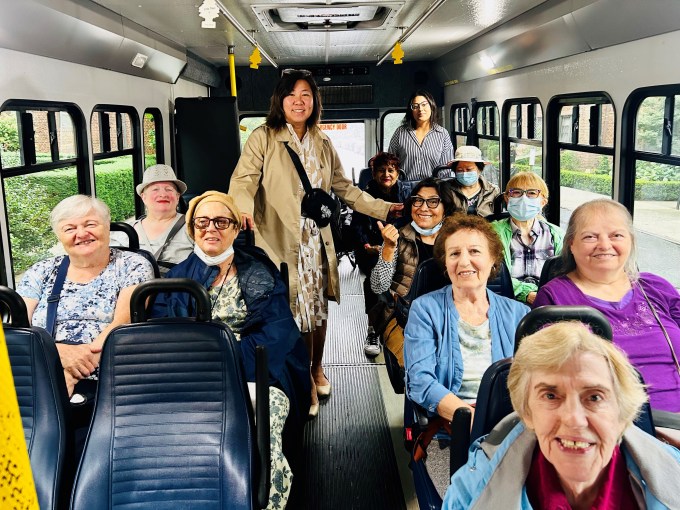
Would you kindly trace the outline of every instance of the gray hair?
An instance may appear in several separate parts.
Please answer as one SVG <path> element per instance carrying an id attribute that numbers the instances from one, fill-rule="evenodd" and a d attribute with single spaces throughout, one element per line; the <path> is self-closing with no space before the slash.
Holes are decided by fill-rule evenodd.
<path id="1" fill-rule="evenodd" d="M 565 363 L 579 353 L 591 353 L 602 357 L 608 365 L 616 400 L 619 407 L 619 419 L 628 426 L 633 422 L 640 412 L 642 406 L 647 400 L 647 394 L 635 368 L 632 366 L 624 352 L 612 343 L 594 334 L 583 323 L 569 321 L 556 323 L 522 339 L 514 358 L 508 377 L 508 387 L 513 407 L 521 418 L 531 416 L 528 402 L 530 393 L 531 375 L 537 371 L 556 371 Z"/>
<path id="2" fill-rule="evenodd" d="M 561 255 L 562 267 L 560 274 L 566 274 L 576 270 L 576 263 L 572 253 L 570 247 L 574 240 L 578 231 L 582 229 L 587 217 L 594 212 L 598 212 L 605 214 L 612 210 L 620 213 L 625 220 L 627 230 L 631 239 L 631 250 L 628 259 L 625 263 L 624 270 L 632 281 L 636 281 L 639 276 L 637 265 L 637 241 L 632 216 L 625 206 L 609 198 L 603 198 L 590 201 L 580 205 L 572 212 L 564 238 L 562 251 Z"/>
<path id="3" fill-rule="evenodd" d="M 55 206 L 50 214 L 50 223 L 54 232 L 58 235 L 57 226 L 63 221 L 73 218 L 83 217 L 92 211 L 100 218 L 103 224 L 109 226 L 111 219 L 110 210 L 106 203 L 95 197 L 84 195 L 74 195 L 64 199 Z"/>

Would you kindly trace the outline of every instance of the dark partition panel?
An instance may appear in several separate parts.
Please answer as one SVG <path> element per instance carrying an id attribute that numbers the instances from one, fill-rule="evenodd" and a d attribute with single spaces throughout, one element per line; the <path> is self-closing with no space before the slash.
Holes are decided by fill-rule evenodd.
<path id="1" fill-rule="evenodd" d="M 189 196 L 194 196 L 209 190 L 227 191 L 230 178 L 240 155 L 240 136 L 238 116 L 235 97 L 219 97 L 217 98 L 177 98 L 175 102 L 175 112 L 174 123 L 175 131 L 176 165 L 179 178 L 186 182 Z"/>

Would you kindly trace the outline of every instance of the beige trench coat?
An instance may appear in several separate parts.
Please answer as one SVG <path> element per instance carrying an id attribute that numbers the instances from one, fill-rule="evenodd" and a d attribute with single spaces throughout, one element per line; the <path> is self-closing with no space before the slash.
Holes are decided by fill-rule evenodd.
<path id="1" fill-rule="evenodd" d="M 299 176 L 283 142 L 288 141 L 291 148 L 296 149 L 289 132 L 286 128 L 276 131 L 262 125 L 254 131 L 247 140 L 230 182 L 229 193 L 235 200 L 240 210 L 253 216 L 256 227 L 256 244 L 264 249 L 276 264 L 286 261 L 289 271 L 289 297 L 292 304 L 297 293 L 298 281 L 297 267 L 300 239 L 301 201 L 304 193 L 301 189 Z M 326 191 L 332 190 L 352 209 L 372 217 L 384 220 L 387 216 L 391 203 L 375 199 L 355 186 L 344 175 L 340 160 L 328 137 L 319 128 L 312 128 L 309 133 L 313 138 L 322 176 L 322 188 Z M 329 288 L 327 292 L 329 298 L 339 302 L 340 294 L 338 264 L 332 237 L 331 226 L 321 229 L 321 235 L 329 267 Z"/>

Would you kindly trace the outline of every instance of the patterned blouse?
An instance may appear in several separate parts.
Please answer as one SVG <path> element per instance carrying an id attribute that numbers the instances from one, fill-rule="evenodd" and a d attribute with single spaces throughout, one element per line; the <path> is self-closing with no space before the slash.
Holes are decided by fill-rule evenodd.
<path id="1" fill-rule="evenodd" d="M 54 338 L 56 342 L 83 343 L 90 343 L 112 322 L 119 294 L 122 289 L 139 284 L 154 277 L 152 266 L 145 258 L 137 254 L 112 248 L 110 252 L 110 261 L 101 273 L 88 283 L 75 283 L 66 278 L 61 292 L 57 310 Z M 61 255 L 56 257 L 40 261 L 27 270 L 17 288 L 17 292 L 24 297 L 38 300 L 38 304 L 33 314 L 32 321 L 33 326 L 46 327 L 47 298 L 53 287 L 58 269 L 65 256 Z"/>
<path id="2" fill-rule="evenodd" d="M 239 286 L 238 274 L 222 285 L 209 288 L 209 295 L 212 303 L 211 310 L 212 317 L 225 323 L 232 331 L 239 342 L 240 340 L 240 332 L 247 315 L 247 311 L 246 304 Z"/>

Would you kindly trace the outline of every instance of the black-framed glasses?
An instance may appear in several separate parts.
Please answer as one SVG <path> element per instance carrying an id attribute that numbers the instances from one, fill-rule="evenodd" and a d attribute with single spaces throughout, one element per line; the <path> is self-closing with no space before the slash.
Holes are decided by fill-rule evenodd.
<path id="1" fill-rule="evenodd" d="M 526 190 L 518 188 L 510 188 L 506 193 L 508 197 L 515 198 L 521 198 L 525 193 L 528 198 L 533 199 L 537 198 L 541 195 L 541 191 L 538 189 L 526 189 Z"/>
<path id="2" fill-rule="evenodd" d="M 426 202 L 428 208 L 432 209 L 437 208 L 441 201 L 441 197 L 433 197 L 425 199 L 421 197 L 416 196 L 411 198 L 411 202 L 412 206 L 417 208 L 421 207 Z"/>
<path id="3" fill-rule="evenodd" d="M 296 74 L 300 74 L 303 76 L 311 76 L 312 72 L 308 70 L 304 69 L 299 69 L 287 68 L 289 69 L 285 69 L 280 73 L 283 75 Z"/>
<path id="4" fill-rule="evenodd" d="M 422 101 L 422 102 L 410 104 L 410 109 L 412 110 L 423 109 L 430 106 L 428 101 Z"/>
<path id="5" fill-rule="evenodd" d="M 213 218 L 205 217 L 195 217 L 193 220 L 193 224 L 196 229 L 204 230 L 208 228 L 211 222 L 212 222 L 217 230 L 225 230 L 232 226 L 237 227 L 238 223 L 235 219 L 224 217 L 217 217 Z"/>

